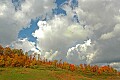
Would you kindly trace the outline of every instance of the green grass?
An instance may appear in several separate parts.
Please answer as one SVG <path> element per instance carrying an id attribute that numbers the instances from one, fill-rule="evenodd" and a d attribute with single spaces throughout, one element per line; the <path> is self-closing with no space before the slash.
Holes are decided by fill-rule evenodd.
<path id="1" fill-rule="evenodd" d="M 118 76 L 113 76 L 115 75 L 111 76 L 107 75 L 102 75 L 100 76 L 92 74 L 93 75 L 87 74 L 85 74 L 81 72 L 73 72 L 66 70 L 62 70 L 64 69 L 57 68 L 53 66 L 33 66 L 35 67 L 27 68 L 0 68 L 0 80 L 107 80 L 105 79 L 110 80 L 120 80 L 120 77 Z"/>

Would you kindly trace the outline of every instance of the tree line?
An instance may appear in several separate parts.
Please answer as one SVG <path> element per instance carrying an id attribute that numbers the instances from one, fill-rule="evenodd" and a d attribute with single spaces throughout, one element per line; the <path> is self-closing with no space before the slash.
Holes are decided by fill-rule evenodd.
<path id="1" fill-rule="evenodd" d="M 85 74 L 89 74 L 90 73 L 99 75 L 104 74 L 111 74 L 120 75 L 120 72 L 119 72 L 115 69 L 108 65 L 106 66 L 107 65 L 103 66 L 100 66 L 87 64 L 83 64 L 77 65 L 71 64 L 67 62 L 63 62 L 62 59 L 60 61 L 56 60 L 50 61 L 46 59 L 41 59 L 39 54 L 29 55 L 28 56 L 28 52 L 26 52 L 24 53 L 22 49 L 12 49 L 9 47 L 7 47 L 3 48 L 0 44 L 0 67 L 22 67 L 29 68 L 33 66 L 37 66 L 36 65 L 38 66 L 43 65 L 48 66 L 52 66 L 68 70 L 73 71 L 81 72 Z M 36 60 L 36 55 L 38 55 L 38 57 Z"/>

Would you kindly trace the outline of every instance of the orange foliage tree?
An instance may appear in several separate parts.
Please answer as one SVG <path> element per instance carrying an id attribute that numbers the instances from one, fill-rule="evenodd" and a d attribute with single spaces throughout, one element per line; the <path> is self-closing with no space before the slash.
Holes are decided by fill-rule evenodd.
<path id="1" fill-rule="evenodd" d="M 104 73 L 108 74 L 111 73 L 115 74 L 120 75 L 120 72 L 116 72 L 118 71 L 113 68 L 109 66 L 101 66 L 101 67 L 96 65 L 92 66 L 89 64 L 80 64 L 79 66 L 73 65 L 75 64 L 70 64 L 67 62 L 62 62 L 62 58 L 58 63 L 58 60 L 50 61 L 48 61 L 48 60 L 44 58 L 43 60 L 40 59 L 40 55 L 38 53 L 38 58 L 37 60 L 36 57 L 37 54 L 31 55 L 29 57 L 27 51 L 25 54 L 22 49 L 12 49 L 8 47 L 4 48 L 0 45 L 0 67 L 30 67 L 36 65 L 46 65 L 50 66 L 50 65 L 64 69 L 66 69 L 71 71 L 75 71 L 79 72 L 78 71 L 86 73 L 86 74 L 90 72 L 91 73 L 96 73 L 98 75 L 104 74 Z"/>

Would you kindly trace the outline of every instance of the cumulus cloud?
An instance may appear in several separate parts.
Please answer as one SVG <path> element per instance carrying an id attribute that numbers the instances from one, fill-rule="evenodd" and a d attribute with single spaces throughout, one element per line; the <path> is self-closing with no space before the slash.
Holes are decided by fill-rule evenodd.
<path id="1" fill-rule="evenodd" d="M 0 1 L 0 37 L 1 37 L 0 39 L 0 43 L 4 46 L 11 43 L 13 41 L 17 40 L 17 36 L 20 30 L 24 27 L 24 28 L 28 26 L 31 19 L 35 19 L 35 18 L 40 16 L 42 15 L 46 15 L 47 12 L 51 12 L 52 10 L 55 6 L 54 0 L 49 1 L 47 0 L 25 0 L 25 2 L 21 3 L 21 10 L 18 10 L 16 11 L 13 4 L 11 0 L 2 0 L 4 1 Z"/>
<path id="2" fill-rule="evenodd" d="M 53 52 L 52 50 L 48 52 L 46 52 L 42 51 L 41 54 L 41 58 L 44 58 L 50 60 L 61 60 L 62 58 L 62 61 L 66 61 L 66 54 L 64 54 L 58 51 Z"/>
<path id="3" fill-rule="evenodd" d="M 13 18 L 11 17 L 14 13 L 15 11 L 14 10 L 14 6 L 11 5 L 13 4 L 9 1 L 5 0 L 4 1 L 0 1 L 0 35 L 1 39 L 0 37 L 0 43 L 5 44 L 9 44 L 9 40 L 11 43 L 13 40 L 13 36 L 14 38 L 16 34 L 13 34 L 13 32 L 17 33 L 18 32 L 15 28 L 15 22 Z M 9 26 L 12 25 L 14 26 Z M 11 34 L 13 35 L 10 35 Z"/>
<path id="4" fill-rule="evenodd" d="M 94 45 L 90 43 L 92 43 L 90 39 L 86 41 L 82 44 L 77 44 L 75 47 L 69 48 L 66 56 L 67 60 L 73 63 L 77 64 L 84 63 L 88 63 L 88 61 L 87 60 L 91 58 L 89 57 L 93 56 L 90 54 L 95 54 L 92 52 L 94 51 L 93 48 Z"/>
<path id="5" fill-rule="evenodd" d="M 113 33 L 106 33 L 108 34 L 104 34 L 99 38 L 104 40 L 106 39 L 109 39 L 113 37 L 114 37 Z"/>
<path id="6" fill-rule="evenodd" d="M 112 32 L 110 32 L 106 34 L 101 35 L 100 39 L 104 39 L 102 40 L 113 38 L 116 36 L 118 36 L 120 31 L 120 24 L 116 24 Z"/>
<path id="7" fill-rule="evenodd" d="M 102 0 L 89 0 L 91 1 L 83 0 L 78 0 L 78 7 L 76 7 L 73 9 L 71 9 L 69 5 L 65 5 L 62 7 L 65 11 L 66 9 L 67 16 L 61 16 L 63 15 L 55 16 L 52 20 L 45 22 L 39 21 L 39 29 L 34 32 L 36 33 L 33 33 L 33 36 L 38 37 L 37 43 L 37 47 L 40 49 L 47 51 L 53 50 L 54 51 L 58 51 L 58 52 L 59 53 L 54 54 L 54 58 L 56 57 L 61 55 L 61 56 L 66 56 L 66 59 L 71 62 L 76 62 L 97 63 L 106 63 L 119 62 L 119 55 L 120 49 L 119 51 L 120 46 L 119 45 L 120 42 L 119 29 L 120 24 L 119 26 L 120 19 L 119 21 L 120 12 L 118 0 L 106 0 L 108 1 Z M 83 51 L 81 47 L 79 52 L 78 50 L 77 44 L 81 44 L 79 46 L 87 39 L 88 36 L 91 40 L 92 39 L 94 46 L 87 48 L 87 51 Z M 76 14 L 80 23 L 72 22 L 71 18 Z M 66 53 L 63 55 L 60 54 L 59 52 Z M 43 27 L 41 24 L 42 22 L 44 25 Z"/>
<path id="8" fill-rule="evenodd" d="M 120 39 L 119 32 L 120 24 L 119 26 L 120 20 L 120 5 L 119 0 L 78 0 L 78 7 L 75 7 L 74 10 L 71 10 L 67 5 L 67 7 L 63 7 L 66 11 L 68 15 L 72 15 L 73 13 L 74 12 L 77 16 L 81 25 L 84 25 L 84 27 L 90 30 L 90 31 L 94 33 L 90 36 L 89 37 L 94 43 L 95 41 L 94 50 L 92 54 L 87 55 L 87 61 L 91 63 L 107 63 L 118 62 L 120 61 L 119 57 L 120 58 L 119 54 L 120 50 L 119 51 L 120 45 L 119 47 Z M 75 56 L 78 57 L 78 56 L 79 55 Z M 75 53 L 74 55 L 76 55 Z"/>
<path id="9" fill-rule="evenodd" d="M 120 71 L 120 62 L 112 62 L 114 63 L 110 63 L 110 67 L 111 66 L 115 68 Z"/>
<path id="10" fill-rule="evenodd" d="M 66 17 L 64 16 L 55 16 L 54 18 L 46 23 L 45 21 L 39 21 L 38 23 L 39 29 L 34 32 L 36 33 L 33 33 L 33 36 L 38 38 L 37 43 L 38 43 L 38 47 L 43 50 L 48 51 L 52 50 L 55 51 L 59 51 L 65 53 L 67 52 L 68 48 L 74 46 L 72 45 L 76 45 L 77 42 L 81 43 L 82 42 L 91 34 L 93 34 L 88 30 L 90 29 L 84 29 L 83 26 L 79 25 L 80 24 L 74 23 L 70 24 Z M 42 23 L 43 25 L 43 26 L 41 25 Z"/>
<path id="11" fill-rule="evenodd" d="M 21 49 L 25 52 L 27 52 L 31 50 L 35 52 L 35 50 L 36 50 L 34 45 L 36 44 L 33 42 L 29 42 L 27 39 L 27 38 L 24 39 L 20 40 L 22 39 L 18 39 L 18 40 L 11 43 L 11 46 L 15 48 L 16 49 Z"/>
<path id="12" fill-rule="evenodd" d="M 92 34 L 91 39 L 95 41 L 96 42 L 95 45 L 95 49 L 96 47 L 95 53 L 92 57 L 92 59 L 91 63 L 105 63 L 118 62 L 120 61 L 119 58 L 120 58 L 119 53 L 120 52 L 119 47 L 120 49 L 119 42 L 120 44 L 119 38 L 120 36 L 118 35 L 119 33 L 119 28 L 120 28 L 119 24 L 119 20 L 120 12 L 119 13 L 120 5 L 119 0 L 88 0 L 90 1 L 84 0 L 85 1 L 81 0 L 77 0 L 79 1 L 79 7 L 75 9 L 77 14 L 78 14 L 78 16 L 80 20 L 80 21 L 84 22 L 85 25 L 89 25 L 90 28 L 93 32 L 93 36 Z"/>

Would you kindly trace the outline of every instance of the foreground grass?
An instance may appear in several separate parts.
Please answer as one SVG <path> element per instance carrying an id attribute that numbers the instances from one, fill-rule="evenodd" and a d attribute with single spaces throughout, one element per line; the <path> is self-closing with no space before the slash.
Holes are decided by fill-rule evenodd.
<path id="1" fill-rule="evenodd" d="M 23 68 L 0 68 L 0 80 L 120 80 L 120 76 L 110 75 L 99 75 L 98 77 L 98 75 L 87 73 L 89 74 L 85 74 L 81 72 L 73 72 L 66 70 L 65 70 L 51 66 L 39 66 L 39 67 Z"/>

